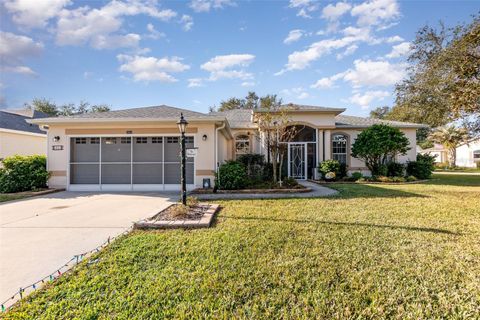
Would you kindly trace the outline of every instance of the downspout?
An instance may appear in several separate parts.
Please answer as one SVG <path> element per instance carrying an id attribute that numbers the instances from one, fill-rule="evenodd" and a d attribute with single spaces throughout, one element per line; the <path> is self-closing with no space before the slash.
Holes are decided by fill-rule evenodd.
<path id="1" fill-rule="evenodd" d="M 215 136 L 215 172 L 217 173 L 217 177 L 219 181 L 220 179 L 218 171 L 219 164 L 218 161 L 218 132 L 226 127 L 226 122 L 223 122 L 223 125 L 217 128 L 216 127 Z"/>

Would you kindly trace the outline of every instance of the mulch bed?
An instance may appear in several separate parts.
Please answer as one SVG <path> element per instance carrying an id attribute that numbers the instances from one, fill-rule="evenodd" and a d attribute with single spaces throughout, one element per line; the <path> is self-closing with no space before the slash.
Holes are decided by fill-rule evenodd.
<path id="1" fill-rule="evenodd" d="M 200 203 L 189 208 L 187 214 L 179 216 L 176 212 L 174 208 L 180 204 L 173 204 L 152 217 L 139 221 L 134 224 L 134 229 L 175 229 L 182 228 L 186 229 L 195 228 L 207 228 L 211 226 L 215 215 L 219 209 L 219 205 L 217 204 Z"/>
<path id="2" fill-rule="evenodd" d="M 217 190 L 216 193 L 219 194 L 252 194 L 275 193 L 303 193 L 312 191 L 312 189 L 307 187 L 302 186 L 295 188 L 287 188 L 265 189 L 252 189 L 230 190 Z M 191 192 L 191 194 L 214 194 L 213 189 L 196 189 Z"/>
<path id="3" fill-rule="evenodd" d="M 375 184 L 390 185 L 394 185 L 413 184 L 422 183 L 431 180 L 420 180 L 412 181 L 406 182 L 408 181 L 402 182 L 391 182 L 371 181 L 358 182 L 356 181 L 333 181 L 313 180 L 308 180 L 308 181 L 321 185 L 342 184 Z"/>

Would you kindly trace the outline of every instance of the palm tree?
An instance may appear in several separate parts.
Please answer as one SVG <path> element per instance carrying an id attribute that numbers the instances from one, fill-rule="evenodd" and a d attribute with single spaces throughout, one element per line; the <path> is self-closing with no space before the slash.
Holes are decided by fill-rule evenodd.
<path id="1" fill-rule="evenodd" d="M 444 146 L 447 150 L 448 159 L 450 167 L 454 167 L 456 162 L 456 149 L 460 144 L 468 142 L 469 137 L 468 130 L 464 128 L 458 128 L 454 125 L 448 125 L 436 128 L 429 136 L 429 140 L 433 142 L 438 143 Z"/>

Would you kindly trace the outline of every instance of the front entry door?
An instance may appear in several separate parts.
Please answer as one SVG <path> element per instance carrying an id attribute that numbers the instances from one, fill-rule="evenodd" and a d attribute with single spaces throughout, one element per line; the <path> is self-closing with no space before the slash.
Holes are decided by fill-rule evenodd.
<path id="1" fill-rule="evenodd" d="M 306 179 L 306 174 L 307 170 L 306 165 L 306 143 L 290 143 L 289 145 L 288 160 L 289 164 L 288 169 L 288 173 L 289 177 L 296 179 L 302 179 L 302 180 Z"/>

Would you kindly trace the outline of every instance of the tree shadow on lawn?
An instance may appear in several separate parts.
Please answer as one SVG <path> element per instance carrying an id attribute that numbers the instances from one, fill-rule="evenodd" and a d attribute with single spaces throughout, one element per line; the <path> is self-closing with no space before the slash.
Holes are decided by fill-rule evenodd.
<path id="1" fill-rule="evenodd" d="M 234 216 L 222 215 L 217 218 L 235 219 L 238 220 L 256 220 L 260 221 L 281 222 L 303 223 L 310 224 L 333 225 L 333 226 L 354 227 L 378 228 L 385 229 L 398 229 L 410 231 L 421 232 L 444 234 L 459 236 L 461 233 L 450 231 L 450 230 L 434 228 L 395 225 L 377 224 L 357 222 L 344 222 L 332 221 L 320 220 L 298 219 L 277 218 L 269 217 L 243 216 Z"/>

